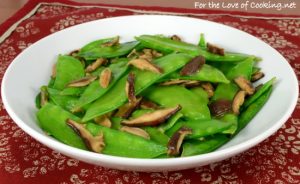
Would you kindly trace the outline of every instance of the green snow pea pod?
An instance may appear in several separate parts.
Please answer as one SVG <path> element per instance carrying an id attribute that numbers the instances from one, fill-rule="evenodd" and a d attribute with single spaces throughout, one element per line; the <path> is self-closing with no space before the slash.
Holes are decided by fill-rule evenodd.
<path id="1" fill-rule="evenodd" d="M 205 140 L 188 140 L 183 143 L 183 150 L 181 156 L 184 157 L 189 156 L 198 155 L 211 152 L 223 145 L 231 139 L 227 136 L 223 134 L 217 134 L 213 136 L 208 138 L 205 138 Z"/>
<path id="2" fill-rule="evenodd" d="M 229 81 L 221 71 L 216 68 L 206 64 L 204 64 L 200 70 L 195 73 L 191 75 L 183 76 L 180 75 L 179 72 L 175 72 L 171 74 L 168 77 L 172 79 L 178 79 L 195 80 L 204 81 L 216 83 L 229 83 Z"/>
<path id="3" fill-rule="evenodd" d="M 178 112 L 175 114 L 167 120 L 168 121 L 158 126 L 158 130 L 162 132 L 166 132 L 168 130 L 173 127 L 178 120 L 183 117 L 183 114 L 179 112 Z"/>
<path id="4" fill-rule="evenodd" d="M 94 101 L 99 98 L 107 92 L 108 92 L 110 88 L 112 88 L 117 81 L 126 73 L 127 69 L 127 62 L 118 62 L 110 65 L 107 67 L 111 70 L 112 74 L 112 78 L 108 86 L 108 87 L 105 88 L 101 87 L 98 80 L 93 81 L 85 90 L 79 99 L 77 105 L 76 103 L 75 109 L 78 109 Z"/>
<path id="5" fill-rule="evenodd" d="M 173 127 L 166 132 L 166 133 L 168 136 L 172 136 L 175 132 L 183 126 L 187 127 L 192 129 L 192 134 L 186 136 L 186 139 L 192 139 L 199 138 L 212 135 L 219 133 L 228 133 L 225 131 L 229 129 L 233 126 L 235 126 L 235 123 L 233 122 L 224 122 L 217 119 L 209 119 L 207 120 L 194 120 L 180 121 L 176 123 Z"/>
<path id="6" fill-rule="evenodd" d="M 79 53 L 84 53 L 96 48 L 98 48 L 102 46 L 102 44 L 113 41 L 114 40 L 118 38 L 118 36 L 114 37 L 113 37 L 101 39 L 94 41 L 91 42 L 84 46 L 80 49 Z"/>
<path id="7" fill-rule="evenodd" d="M 200 48 L 196 45 L 195 45 L 188 43 L 172 40 L 169 38 L 150 35 L 142 35 L 134 38 L 136 38 L 136 40 L 140 41 L 143 45 L 149 48 L 157 50 L 165 53 L 178 52 L 186 53 L 191 55 L 194 56 L 202 55 L 207 60 L 213 61 L 228 62 L 234 62 L 241 61 L 248 57 L 248 55 L 236 53 L 225 53 L 225 56 L 217 55 L 209 52 Z"/>
<path id="8" fill-rule="evenodd" d="M 53 78 L 51 77 L 48 83 L 48 87 L 54 88 L 53 87 L 55 81 L 55 78 Z"/>
<path id="9" fill-rule="evenodd" d="M 92 123 L 87 123 L 86 129 L 91 132 L 94 136 L 99 134 L 99 132 L 103 132 L 104 138 L 105 146 L 102 153 L 110 155 L 126 157 L 139 158 L 153 158 L 165 153 L 167 150 L 166 146 L 161 145 L 154 142 L 138 136 L 124 132 L 109 128 L 105 127 Z"/>
<path id="10" fill-rule="evenodd" d="M 238 117 L 234 114 L 227 113 L 229 114 L 225 114 L 220 120 L 224 122 L 228 122 L 232 123 L 232 126 L 228 129 L 222 132 L 224 134 L 229 134 L 233 135 L 236 131 L 238 127 Z"/>
<path id="11" fill-rule="evenodd" d="M 242 76 L 249 80 L 250 80 L 252 73 L 252 71 L 254 63 L 254 57 L 250 57 L 245 60 L 238 63 L 226 74 L 226 77 L 230 80 L 232 80 L 236 78 L 237 77 Z"/>
<path id="12" fill-rule="evenodd" d="M 190 91 L 191 91 L 195 94 L 200 98 L 201 98 L 201 102 L 207 104 L 208 104 L 209 100 L 208 93 L 201 87 L 193 87 L 195 88 L 191 88 Z"/>
<path id="13" fill-rule="evenodd" d="M 168 144 L 169 138 L 169 137 L 162 132 L 158 130 L 158 128 L 147 126 L 149 127 L 143 127 L 144 130 L 149 134 L 150 138 L 150 140 L 151 140 L 159 144 L 166 146 Z"/>
<path id="14" fill-rule="evenodd" d="M 132 68 L 131 72 L 135 75 L 136 80 L 135 81 L 135 94 L 137 95 L 154 83 L 158 80 L 175 71 L 183 66 L 192 59 L 191 57 L 185 54 L 178 54 L 174 53 L 160 58 L 153 61 L 154 64 L 161 68 L 164 72 L 161 74 L 154 73 L 149 71 L 143 71 L 136 68 Z M 113 88 L 110 89 L 109 93 L 104 94 L 103 96 L 91 104 L 82 120 L 85 122 L 94 118 L 98 116 L 114 110 L 125 103 L 126 103 L 127 99 L 125 92 L 125 87 L 127 79 L 127 75 L 125 75 L 115 84 Z"/>
<path id="15" fill-rule="evenodd" d="M 66 111 L 62 108 L 60 106 L 54 105 L 50 103 L 48 103 L 42 107 L 37 113 L 37 119 L 39 120 L 39 124 L 42 129 L 46 132 L 54 137 L 58 140 L 68 145 L 78 148 L 87 150 L 86 146 L 85 145 L 80 136 L 77 135 L 72 128 L 69 127 L 66 123 L 66 119 L 71 119 L 75 121 L 80 121 L 80 118 L 79 118 L 72 114 Z"/>
<path id="16" fill-rule="evenodd" d="M 206 50 L 207 47 L 205 37 L 203 33 L 200 34 L 200 38 L 198 44 L 198 45 L 201 49 Z"/>
<path id="17" fill-rule="evenodd" d="M 246 100 L 243 105 L 243 108 L 246 108 L 251 104 L 263 94 L 270 88 L 271 88 L 276 79 L 275 77 L 273 78 L 264 84 L 263 85 L 262 87 Z"/>
<path id="18" fill-rule="evenodd" d="M 86 87 L 66 87 L 68 88 L 64 88 L 60 93 L 60 95 L 75 96 L 80 96 L 82 94 Z"/>
<path id="19" fill-rule="evenodd" d="M 60 55 L 58 58 L 58 60 L 56 66 L 56 77 L 53 86 L 54 90 L 55 89 L 61 90 L 65 88 L 68 83 L 74 80 L 80 79 L 81 78 L 85 75 L 83 66 L 80 61 L 70 56 Z"/>
<path id="20" fill-rule="evenodd" d="M 48 89 L 49 97 L 50 101 L 59 106 L 68 111 L 71 111 L 74 107 L 78 100 L 78 97 L 71 96 L 67 95 L 62 95 L 60 94 L 61 92 L 57 90 L 49 88 Z"/>
<path id="21" fill-rule="evenodd" d="M 99 58 L 112 58 L 122 56 L 127 54 L 139 44 L 139 42 L 135 41 L 131 42 L 128 42 L 124 43 L 114 46 L 106 47 L 108 46 L 102 47 L 96 47 L 91 49 L 84 52 L 80 52 L 79 51 L 78 56 L 82 57 L 87 60 L 95 60 Z"/>
<path id="22" fill-rule="evenodd" d="M 202 101 L 202 99 L 189 90 L 182 86 L 151 86 L 143 95 L 150 100 L 165 107 L 173 107 L 179 104 L 180 104 L 182 108 L 179 112 L 180 112 L 186 117 L 190 119 L 210 119 L 210 112 L 207 106 L 207 104 Z"/>
<path id="23" fill-rule="evenodd" d="M 257 99 L 252 103 L 239 115 L 238 124 L 238 128 L 237 132 L 238 132 L 246 126 L 260 110 L 262 108 L 269 98 L 271 94 L 272 90 L 272 85 L 270 88 Z"/>

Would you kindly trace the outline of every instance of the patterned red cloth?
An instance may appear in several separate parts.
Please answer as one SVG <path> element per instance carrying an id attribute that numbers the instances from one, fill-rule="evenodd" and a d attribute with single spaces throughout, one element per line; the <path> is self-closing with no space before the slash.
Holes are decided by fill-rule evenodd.
<path id="1" fill-rule="evenodd" d="M 158 184 L 173 183 L 187 184 L 196 183 L 300 183 L 300 104 L 298 104 L 292 116 L 278 132 L 257 146 L 243 153 L 229 159 L 206 166 L 182 171 L 145 173 L 120 171 L 87 164 L 65 156 L 42 145 L 23 132 L 10 118 L 4 108 L 0 98 L 0 184 L 35 184 L 58 183 L 62 184 L 73 183 L 77 184 L 88 183 L 114 183 L 118 184 L 133 183 L 141 184 L 148 183 Z M 139 14 L 165 14 L 169 12 L 210 20 L 234 27 L 247 32 L 263 40 L 279 51 L 290 63 L 297 75 L 300 75 L 300 19 L 262 19 L 258 17 L 245 17 L 246 13 L 237 13 L 233 15 L 226 15 L 222 12 L 211 11 L 197 12 L 193 10 L 169 9 L 150 7 L 151 8 L 108 6 L 83 6 L 77 3 L 59 0 L 60 3 L 38 3 L 38 1 L 32 1 L 7 22 L 0 27 L 0 34 L 5 32 L 15 21 L 34 9 L 30 15 L 13 28 L 11 34 L 0 43 L 0 81 L 7 67 L 18 54 L 31 44 L 50 34 L 74 25 L 93 20 L 116 16 Z"/>

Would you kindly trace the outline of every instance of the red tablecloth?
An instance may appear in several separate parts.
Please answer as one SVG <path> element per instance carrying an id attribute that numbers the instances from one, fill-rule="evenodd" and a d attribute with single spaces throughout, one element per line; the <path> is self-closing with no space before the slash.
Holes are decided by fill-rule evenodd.
<path id="1" fill-rule="evenodd" d="M 117 184 L 134 183 L 140 184 L 149 183 L 157 184 L 174 183 L 186 184 L 197 183 L 300 183 L 300 104 L 298 104 L 292 116 L 280 130 L 275 134 L 257 146 L 241 154 L 224 161 L 184 171 L 148 173 L 130 172 L 115 170 L 87 164 L 65 156 L 42 145 L 23 132 L 10 118 L 4 108 L 0 98 L 0 184 L 34 184 L 59 183 L 63 184 L 72 183 L 80 184 L 85 183 L 113 183 Z M 279 51 L 290 63 L 297 75 L 300 75 L 300 18 L 287 19 L 281 16 L 264 17 L 260 15 L 241 13 L 229 14 L 225 12 L 175 9 L 154 7 L 144 8 L 140 7 L 108 6 L 102 5 L 84 6 L 80 4 L 59 0 L 55 2 L 41 3 L 37 1 L 31 1 L 13 17 L 0 26 L 0 34 L 6 32 L 0 39 L 0 81 L 7 67 L 16 56 L 31 44 L 50 34 L 74 25 L 93 20 L 116 16 L 139 14 L 177 14 L 196 17 L 222 23 L 245 31 L 263 40 Z M 23 21 L 13 25 L 20 17 Z"/>

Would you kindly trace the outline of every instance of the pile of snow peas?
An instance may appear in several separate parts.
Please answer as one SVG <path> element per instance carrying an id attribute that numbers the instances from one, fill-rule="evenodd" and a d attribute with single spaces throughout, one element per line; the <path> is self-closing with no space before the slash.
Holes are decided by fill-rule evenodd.
<path id="1" fill-rule="evenodd" d="M 80 149 L 89 150 L 97 153 L 124 157 L 139 158 L 161 158 L 184 157 L 212 152 L 230 140 L 244 128 L 265 104 L 271 94 L 275 77 L 262 84 L 258 84 L 264 74 L 258 66 L 261 59 L 252 55 L 227 52 L 222 48 L 206 41 L 204 35 L 200 34 L 198 45 L 185 42 L 177 35 L 170 36 L 160 35 L 142 35 L 135 37 L 135 41 L 120 43 L 119 36 L 97 40 L 67 54 L 58 56 L 57 61 L 53 66 L 49 83 L 41 87 L 36 99 L 37 117 L 40 127 L 49 135 L 66 144 Z"/>

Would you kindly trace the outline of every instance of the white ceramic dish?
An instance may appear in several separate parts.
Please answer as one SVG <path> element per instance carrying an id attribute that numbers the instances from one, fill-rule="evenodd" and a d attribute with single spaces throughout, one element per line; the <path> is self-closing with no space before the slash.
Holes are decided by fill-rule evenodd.
<path id="1" fill-rule="evenodd" d="M 15 59 L 6 71 L 2 84 L 2 98 L 7 111 L 14 121 L 26 132 L 38 141 L 51 148 L 71 157 L 76 158 L 85 162 L 102 166 L 126 170 L 147 171 L 160 171 L 185 169 L 204 165 L 231 157 L 252 147 L 265 139 L 281 127 L 289 117 L 295 107 L 298 95 L 298 85 L 296 77 L 292 69 L 286 60 L 274 49 L 262 41 L 246 33 L 227 26 L 203 20 L 183 17 L 169 16 L 146 15 L 144 16 L 129 16 L 104 19 L 86 23 L 63 30 L 42 39 L 32 45 L 19 55 Z M 63 144 L 48 136 L 38 127 L 35 114 L 36 110 L 34 100 L 36 95 L 39 91 L 41 85 L 47 84 L 51 72 L 51 68 L 56 59 L 57 55 L 61 53 L 67 53 L 82 46 L 87 43 L 94 40 L 111 36 L 120 35 L 123 42 L 132 40 L 134 36 L 144 34 L 160 34 L 171 35 L 176 34 L 182 37 L 185 41 L 195 43 L 198 41 L 200 31 L 205 33 L 206 39 L 223 47 L 230 51 L 252 54 L 262 57 L 264 61 L 259 64 L 266 75 L 263 82 L 274 76 L 278 79 L 273 92 L 269 100 L 247 127 L 243 130 L 228 143 L 219 149 L 211 153 L 195 156 L 183 158 L 165 159 L 139 159 L 118 157 L 99 154 L 77 149 Z"/>

